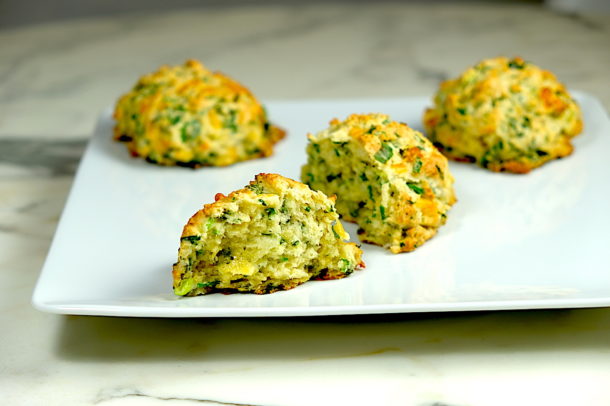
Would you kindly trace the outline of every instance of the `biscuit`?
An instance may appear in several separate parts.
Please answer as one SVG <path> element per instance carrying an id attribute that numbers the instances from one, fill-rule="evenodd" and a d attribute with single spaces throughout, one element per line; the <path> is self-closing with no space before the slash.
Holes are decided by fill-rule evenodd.
<path id="1" fill-rule="evenodd" d="M 344 121 L 332 120 L 328 129 L 308 136 L 307 163 L 302 167 L 301 179 L 313 189 L 320 190 L 328 195 L 337 194 L 337 210 L 345 220 L 358 223 L 360 240 L 386 247 L 393 253 L 412 251 L 436 234 L 438 228 L 446 222 L 447 214 L 452 204 L 456 201 L 453 186 L 453 178 L 449 170 L 447 160 L 425 137 L 405 124 L 393 121 L 385 114 L 358 115 L 354 113 Z"/>
<path id="2" fill-rule="evenodd" d="M 498 57 L 486 60 L 467 70 L 460 77 L 442 83 L 434 99 L 434 107 L 426 109 L 423 120 L 427 135 L 447 157 L 460 161 L 475 162 L 480 166 L 497 172 L 502 171 L 525 173 L 551 160 L 567 156 L 572 152 L 571 138 L 582 131 L 582 114 L 577 104 L 553 74 L 519 58 Z"/>
<path id="3" fill-rule="evenodd" d="M 361 259 L 362 252 L 355 244 L 344 242 L 349 238 L 338 219 L 334 199 L 315 191 L 303 184 L 276 174 L 259 174 L 249 185 L 226 196 L 217 193 L 215 202 L 206 205 L 189 220 L 183 230 L 177 261 L 173 268 L 173 285 L 175 294 L 183 296 L 194 296 L 214 292 L 252 292 L 261 294 L 290 289 L 311 279 L 339 279 L 347 276 L 364 265 Z"/>
<path id="4" fill-rule="evenodd" d="M 125 143 L 132 155 L 142 157 L 151 163 L 192 167 L 230 165 L 237 162 L 272 155 L 274 144 L 286 134 L 283 130 L 269 123 L 265 109 L 248 89 L 222 73 L 210 71 L 197 61 L 189 60 L 184 65 L 172 67 L 163 66 L 156 72 L 142 76 L 132 90 L 121 97 L 117 103 L 114 113 L 115 120 L 114 139 Z"/>

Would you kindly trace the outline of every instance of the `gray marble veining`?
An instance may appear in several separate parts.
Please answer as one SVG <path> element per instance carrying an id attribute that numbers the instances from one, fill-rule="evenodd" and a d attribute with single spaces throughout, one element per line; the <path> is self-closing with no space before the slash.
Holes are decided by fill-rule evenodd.
<path id="1" fill-rule="evenodd" d="M 54 139 L 30 137 L 12 137 L 8 138 L 0 138 L 0 166 L 5 165 L 15 166 L 27 172 L 32 175 L 45 176 L 69 176 L 74 174 L 82 156 L 86 145 L 86 141 L 82 139 Z M 0 179 L 3 175 L 2 170 L 0 172 Z"/>

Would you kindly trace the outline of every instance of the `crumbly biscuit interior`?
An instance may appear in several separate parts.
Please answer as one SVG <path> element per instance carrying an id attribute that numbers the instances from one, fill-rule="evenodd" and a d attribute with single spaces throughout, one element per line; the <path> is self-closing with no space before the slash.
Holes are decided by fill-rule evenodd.
<path id="1" fill-rule="evenodd" d="M 175 294 L 192 296 L 218 290 L 268 293 L 291 288 L 312 278 L 331 279 L 342 278 L 353 272 L 360 262 L 360 250 L 354 245 L 343 242 L 348 236 L 339 222 L 332 200 L 311 191 L 289 190 L 282 194 L 270 193 L 259 184 L 253 184 L 248 192 L 234 194 L 222 198 L 224 204 L 214 207 L 214 211 L 204 218 L 182 238 L 179 263 L 184 272 L 175 283 Z M 314 193 L 315 199 L 307 198 Z"/>

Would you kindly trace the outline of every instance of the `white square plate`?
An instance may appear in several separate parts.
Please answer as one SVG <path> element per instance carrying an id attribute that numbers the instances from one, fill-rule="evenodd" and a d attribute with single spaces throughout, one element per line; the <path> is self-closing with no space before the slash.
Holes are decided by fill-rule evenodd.
<path id="1" fill-rule="evenodd" d="M 170 317 L 289 316 L 610 306 L 610 165 L 607 159 L 610 148 L 610 122 L 601 104 L 590 95 L 574 92 L 584 112 L 585 132 L 576 138 L 574 155 L 547 164 L 527 175 L 498 174 L 467 164 L 451 162 L 458 201 L 438 235 L 414 252 L 394 255 L 379 247 L 366 244 L 362 246 L 367 267 L 342 280 L 308 282 L 292 290 L 266 295 L 240 294 L 227 295 L 215 294 L 191 298 L 176 297 L 171 290 L 171 265 L 176 260 L 180 234 L 187 219 L 218 192 L 226 193 L 244 186 L 259 172 L 275 172 L 299 180 L 300 167 L 305 161 L 306 133 L 324 129 L 331 117 L 343 118 L 354 112 L 384 112 L 421 130 L 421 115 L 429 101 L 425 98 L 280 102 L 267 104 L 272 120 L 288 130 L 288 137 L 277 145 L 275 156 L 221 168 L 186 169 L 156 166 L 130 157 L 124 146 L 111 140 L 113 122 L 108 111 L 102 115 L 84 156 L 33 297 L 33 306 L 44 311 L 68 314 Z M 346 223 L 347 230 L 357 242 L 356 227 Z"/>

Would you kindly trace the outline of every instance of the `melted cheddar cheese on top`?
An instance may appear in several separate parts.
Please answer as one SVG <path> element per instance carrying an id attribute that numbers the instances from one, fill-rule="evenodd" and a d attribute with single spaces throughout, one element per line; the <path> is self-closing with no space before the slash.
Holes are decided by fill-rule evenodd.
<path id="1" fill-rule="evenodd" d="M 132 90 L 121 97 L 117 103 L 114 114 L 115 121 L 114 139 L 125 143 L 133 156 L 140 156 L 152 163 L 163 165 L 175 165 L 192 167 L 229 165 L 240 161 L 272 155 L 273 145 L 285 135 L 284 131 L 270 124 L 264 108 L 247 88 L 222 73 L 209 71 L 198 61 L 190 60 L 180 66 L 163 66 L 156 72 L 142 76 Z"/>
<path id="2" fill-rule="evenodd" d="M 300 183 L 276 174 L 259 174 L 249 185 L 226 196 L 217 193 L 215 202 L 206 205 L 189 220 L 182 233 L 177 263 L 173 266 L 173 280 L 174 292 L 178 295 L 194 296 L 214 292 L 252 292 L 261 294 L 290 289 L 311 279 L 342 279 L 365 265 L 361 260 L 362 252 L 355 244 L 344 242 L 350 238 L 340 223 L 335 208 L 335 200 Z"/>
<path id="3" fill-rule="evenodd" d="M 447 214 L 452 204 L 456 201 L 453 186 L 453 177 L 449 171 L 447 159 L 423 135 L 404 124 L 392 120 L 385 114 L 353 114 L 343 121 L 331 120 L 329 128 L 315 134 L 310 134 L 307 149 L 308 161 L 302 168 L 301 179 L 312 188 L 337 197 L 337 210 L 345 220 L 358 223 L 360 240 L 387 247 L 393 253 L 412 251 L 436 234 L 438 228 L 446 222 Z"/>
<path id="4" fill-rule="evenodd" d="M 492 171 L 508 171 L 516 173 L 525 173 L 551 160 L 569 155 L 572 151 L 571 138 L 582 131 L 582 116 L 579 107 L 564 87 L 553 74 L 519 58 L 500 57 L 483 61 L 465 71 L 460 77 L 442 83 L 434 99 L 434 106 L 425 111 L 424 124 L 428 136 L 447 157 L 461 161 L 473 162 Z"/>

